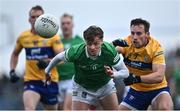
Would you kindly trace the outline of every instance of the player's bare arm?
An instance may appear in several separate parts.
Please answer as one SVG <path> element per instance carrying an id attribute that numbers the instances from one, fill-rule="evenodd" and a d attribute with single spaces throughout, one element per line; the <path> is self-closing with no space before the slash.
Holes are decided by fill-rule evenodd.
<path id="1" fill-rule="evenodd" d="M 64 61 L 65 59 L 65 52 L 64 51 L 62 52 L 57 55 L 52 59 L 47 67 L 46 66 L 45 72 L 46 74 L 50 74 L 51 69 L 59 63 L 60 61 Z"/>
<path id="2" fill-rule="evenodd" d="M 20 53 L 22 49 L 20 49 L 14 48 L 14 49 L 11 55 L 10 64 L 10 68 L 11 70 L 16 68 L 18 62 L 18 58 Z"/>
<path id="3" fill-rule="evenodd" d="M 153 69 L 153 73 L 147 75 L 141 76 L 141 82 L 146 83 L 152 84 L 155 83 L 161 83 L 164 77 L 165 71 L 166 66 L 165 65 L 157 64 L 153 64 L 152 69 L 153 67 L 152 71 Z"/>
<path id="4" fill-rule="evenodd" d="M 113 78 L 127 78 L 129 76 L 129 72 L 123 61 L 124 60 L 119 60 L 119 62 L 115 65 L 112 67 L 117 70 L 116 71 L 112 71 L 114 70 L 108 66 L 105 65 L 104 67 L 107 74 L 111 76 Z"/>

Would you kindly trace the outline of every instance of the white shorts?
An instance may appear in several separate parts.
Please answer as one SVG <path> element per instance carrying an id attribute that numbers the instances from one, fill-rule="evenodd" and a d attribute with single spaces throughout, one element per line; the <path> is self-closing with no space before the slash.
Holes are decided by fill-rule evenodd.
<path id="1" fill-rule="evenodd" d="M 59 102 L 64 102 L 64 101 L 66 94 L 72 94 L 72 85 L 73 87 L 72 83 L 72 79 L 68 80 L 63 80 L 58 83 L 59 91 L 59 93 L 58 98 Z"/>
<path id="2" fill-rule="evenodd" d="M 92 105 L 96 105 L 100 102 L 98 101 L 101 100 L 105 97 L 113 93 L 113 92 L 117 92 L 116 91 L 115 85 L 112 79 L 107 83 L 107 84 L 101 87 L 101 88 L 94 92 L 86 89 L 81 86 L 75 82 L 73 80 L 73 94 L 72 101 L 78 101 L 86 103 Z"/>

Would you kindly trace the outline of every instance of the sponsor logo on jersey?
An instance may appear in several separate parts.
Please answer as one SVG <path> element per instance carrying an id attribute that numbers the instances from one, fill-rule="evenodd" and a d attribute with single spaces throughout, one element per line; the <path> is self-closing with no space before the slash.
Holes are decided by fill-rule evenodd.
<path id="1" fill-rule="evenodd" d="M 31 55 L 33 55 L 40 54 L 41 50 L 41 48 L 35 48 L 37 49 L 32 49 L 31 51 Z"/>

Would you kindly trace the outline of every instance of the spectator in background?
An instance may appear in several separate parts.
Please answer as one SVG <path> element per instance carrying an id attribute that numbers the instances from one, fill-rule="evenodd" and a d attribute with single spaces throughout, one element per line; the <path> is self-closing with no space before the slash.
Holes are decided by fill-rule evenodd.
<path id="1" fill-rule="evenodd" d="M 175 81 L 175 99 L 174 97 L 175 103 L 175 109 L 178 109 L 179 111 L 180 107 L 180 49 L 179 47 L 176 51 L 175 58 L 175 63 L 174 67 L 175 65 L 174 71 L 173 78 Z"/>
<path id="2" fill-rule="evenodd" d="M 48 85 L 44 86 L 44 81 L 46 80 L 45 75 L 44 68 L 48 65 L 48 61 L 55 56 L 55 55 L 63 50 L 63 46 L 61 43 L 59 35 L 58 37 L 57 35 L 49 39 L 45 39 L 36 34 L 34 27 L 35 21 L 38 17 L 44 13 L 44 11 L 42 7 L 37 5 L 37 6 L 32 7 L 29 12 L 29 21 L 31 25 L 31 29 L 28 30 L 21 33 L 16 42 L 16 44 L 11 56 L 10 65 L 10 79 L 13 83 L 17 82 L 19 78 L 16 74 L 15 69 L 17 65 L 19 55 L 22 49 L 25 48 L 26 56 L 26 68 L 24 78 L 24 89 L 23 98 L 24 106 L 25 110 L 35 110 L 38 103 L 40 100 L 43 104 L 45 110 L 56 109 L 57 109 L 57 105 L 58 101 L 57 97 L 58 93 L 58 83 L 57 85 L 58 79 L 58 74 L 56 68 L 53 68 L 51 73 L 52 83 Z"/>
<path id="3" fill-rule="evenodd" d="M 75 73 L 75 71 L 74 64 L 71 62 L 61 62 L 61 63 L 57 65 L 57 68 L 59 76 L 59 84 L 58 82 L 59 88 L 59 108 L 57 109 L 64 110 L 71 110 L 72 102 L 72 77 Z M 67 13 L 65 13 L 61 16 L 60 21 L 60 23 L 62 34 L 61 33 L 62 41 L 65 50 L 73 46 L 80 44 L 84 42 L 82 38 L 81 37 L 77 35 L 73 36 L 73 26 L 74 28 L 73 20 L 73 16 Z"/>

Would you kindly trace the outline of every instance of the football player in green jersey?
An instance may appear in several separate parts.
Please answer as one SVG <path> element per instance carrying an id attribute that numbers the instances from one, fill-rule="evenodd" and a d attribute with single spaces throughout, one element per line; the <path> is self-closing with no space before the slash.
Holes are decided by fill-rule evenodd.
<path id="1" fill-rule="evenodd" d="M 112 45 L 108 43 L 103 41 L 103 31 L 100 27 L 94 26 L 90 26 L 89 28 L 85 30 L 83 34 L 85 41 L 85 43 L 83 43 L 77 46 L 74 46 L 61 53 L 60 53 L 55 57 L 52 60 L 48 66 L 45 70 L 47 77 L 47 83 L 49 83 L 50 71 L 52 68 L 62 60 L 74 63 L 76 72 L 73 78 L 73 86 L 72 109 L 75 110 L 87 110 L 89 109 L 91 105 L 95 105 L 98 101 L 100 103 L 103 109 L 108 110 L 117 110 L 118 108 L 118 102 L 116 93 L 116 89 L 113 82 L 112 78 L 126 78 L 129 76 L 129 72 L 120 56 Z M 117 71 L 112 72 L 112 68 L 113 68 Z"/>
<path id="2" fill-rule="evenodd" d="M 59 101 L 59 105 L 58 109 L 61 110 L 71 110 L 72 102 L 72 77 L 75 73 L 75 71 L 74 64 L 71 62 L 63 62 L 59 64 L 58 63 L 57 68 L 59 76 L 59 84 L 58 82 L 59 90 L 59 98 L 58 96 Z M 84 42 L 82 38 L 77 35 L 73 36 L 73 16 L 67 13 L 65 13 L 61 16 L 60 21 L 61 29 L 62 33 L 61 35 L 62 39 L 61 40 L 64 46 L 64 48 L 65 50 L 73 46 L 80 44 Z"/>

